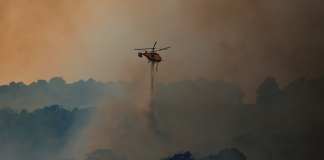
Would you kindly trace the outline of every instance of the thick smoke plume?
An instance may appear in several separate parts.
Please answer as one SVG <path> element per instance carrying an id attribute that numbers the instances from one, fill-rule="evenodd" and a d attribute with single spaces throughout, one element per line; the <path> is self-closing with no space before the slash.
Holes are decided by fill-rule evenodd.
<path id="1" fill-rule="evenodd" d="M 70 105 L 78 106 L 81 99 L 71 96 L 77 91 L 84 92 L 77 97 L 82 97 L 89 94 L 105 92 L 102 88 L 107 88 L 109 92 L 108 97 L 96 110 L 86 109 L 68 111 L 57 105 L 37 109 L 32 112 L 25 110 L 12 110 L 7 107 L 0 109 L 0 139 L 1 157 L 9 159 L 21 159 L 21 157 L 56 157 L 81 159 L 88 153 L 88 158 L 102 155 L 104 160 L 110 156 L 125 160 L 125 155 L 129 159 L 156 159 L 169 156 L 180 151 L 191 151 L 197 159 L 235 147 L 248 159 L 254 160 L 263 159 L 286 159 L 290 160 L 307 159 L 322 159 L 324 125 L 323 114 L 324 77 L 307 81 L 305 78 L 298 78 L 282 89 L 280 89 L 275 77 L 268 77 L 261 83 L 256 91 L 258 96 L 255 104 L 243 104 L 245 94 L 239 86 L 222 80 L 212 81 L 202 77 L 192 81 L 175 82 L 166 84 L 160 83 L 155 83 L 154 90 L 154 102 L 151 107 L 149 64 L 144 71 L 140 68 L 133 70 L 134 74 L 143 72 L 142 81 L 134 82 L 121 82 L 104 84 L 92 80 L 78 82 L 74 84 L 62 84 L 70 86 L 59 92 L 69 92 L 64 94 Z M 26 87 L 33 90 L 45 90 L 41 93 L 52 92 L 59 86 L 15 86 L 4 86 L 0 87 L 1 97 L 19 96 L 26 92 Z M 86 101 L 97 101 L 97 99 L 90 98 Z M 86 89 L 91 86 L 95 91 Z M 49 94 L 54 98 L 58 94 Z M 97 111 L 95 115 L 91 116 L 93 111 Z M 64 81 L 59 78 L 53 78 L 57 80 Z M 210 156 L 211 160 L 216 156 Z"/>
<path id="2" fill-rule="evenodd" d="M 189 80 L 193 80 L 201 76 L 214 80 L 223 79 L 241 86 L 246 95 L 244 102 L 249 103 L 254 103 L 256 96 L 255 92 L 259 84 L 267 77 L 272 76 L 276 77 L 281 89 L 293 80 L 301 76 L 311 79 L 320 77 L 324 71 L 323 59 L 324 25 L 320 18 L 324 16 L 323 10 L 318 6 L 323 6 L 323 2 L 318 0 L 299 0 L 295 1 L 291 0 L 286 1 L 274 0 L 247 0 L 243 1 L 229 0 L 208 0 L 198 1 L 194 0 L 164 1 L 138 0 L 136 1 L 103 1 L 102 7 L 107 10 L 95 14 L 98 21 L 95 25 L 96 30 L 89 39 L 89 49 L 97 56 L 93 60 L 102 65 L 97 67 L 89 65 L 94 70 L 99 70 L 109 73 L 104 76 L 98 73 L 94 78 L 107 79 L 117 81 L 121 73 L 118 68 L 124 68 L 124 63 L 111 62 L 106 59 L 117 59 L 122 61 L 127 58 L 137 62 L 142 59 L 132 59 L 129 53 L 134 49 L 151 44 L 157 40 L 157 46 L 171 46 L 172 50 L 159 53 L 165 61 L 159 65 L 161 73 L 156 75 L 156 82 L 171 82 Z M 129 81 L 130 79 L 122 79 Z"/>
<path id="3" fill-rule="evenodd" d="M 93 78 L 105 82 L 121 80 L 128 81 L 132 80 L 122 72 L 125 67 L 125 63 L 132 63 L 143 62 L 136 55 L 133 48 L 144 47 L 158 40 L 158 46 L 171 46 L 173 50 L 161 52 L 161 56 L 165 61 L 159 65 L 161 71 L 156 77 L 156 82 L 169 82 L 193 80 L 203 75 L 212 80 L 223 79 L 241 86 L 246 95 L 244 102 L 253 103 L 256 97 L 255 91 L 264 78 L 275 75 L 281 89 L 291 81 L 301 76 L 307 79 L 318 78 L 322 75 L 324 69 L 321 61 L 323 48 L 324 26 L 322 19 L 323 15 L 323 1 L 317 0 L 247 0 L 243 1 L 229 0 L 208 0 L 198 1 L 194 0 L 164 1 L 139 0 L 125 1 L 109 0 L 87 1 L 40 1 L 34 0 L 33 2 L 1 0 L 1 21 L 1 64 L 2 84 L 7 84 L 13 81 L 22 81 L 26 84 L 39 79 L 49 79 L 56 76 L 62 76 L 70 83 L 77 80 Z"/>
<path id="4" fill-rule="evenodd" d="M 138 97 L 136 92 L 129 93 L 124 96 L 111 99 L 108 104 L 101 106 L 99 114 L 93 128 L 89 131 L 92 144 L 88 152 L 100 149 L 109 149 L 120 157 L 126 156 L 130 159 L 156 159 L 169 156 L 179 151 L 190 150 L 197 158 L 201 158 L 228 148 L 236 147 L 249 159 L 253 160 L 262 159 L 306 159 L 310 157 L 314 159 L 321 159 L 320 151 L 323 147 L 323 125 L 324 121 L 322 115 L 323 111 L 323 78 L 307 81 L 303 78 L 299 78 L 291 83 L 282 90 L 278 88 L 278 84 L 274 77 L 268 77 L 259 86 L 257 91 L 259 95 L 255 105 L 243 104 L 244 93 L 240 87 L 222 80 L 212 81 L 202 77 L 193 82 L 189 81 L 165 84 L 156 84 L 155 97 L 153 112 L 156 118 L 159 131 L 157 135 L 147 127 L 140 109 L 136 106 L 139 99 L 135 100 L 131 97 Z M 125 83 L 124 86 L 139 86 L 134 83 Z"/>
<path id="5" fill-rule="evenodd" d="M 140 74 L 145 76 L 140 78 L 140 81 L 119 84 L 121 88 L 120 89 L 115 96 L 106 100 L 103 105 L 99 106 L 97 115 L 94 118 L 92 122 L 92 126 L 89 130 L 89 138 L 92 143 L 90 145 L 89 152 L 95 150 L 108 148 L 114 151 L 118 155 L 123 155 L 127 150 L 127 156 L 133 158 L 154 158 L 157 156 L 161 156 L 161 151 L 158 151 L 159 145 L 153 140 L 160 136 L 155 116 L 152 109 L 153 99 L 153 85 L 154 63 L 149 64 L 153 70 L 149 70 L 151 68 L 132 70 L 136 72 L 129 72 L 130 75 Z"/>
<path id="6" fill-rule="evenodd" d="M 0 16 L 0 52 L 2 83 L 7 85 L 11 81 L 22 81 L 26 83 L 40 79 L 48 79 L 55 76 L 63 76 L 69 82 L 92 77 L 97 80 L 108 81 L 138 81 L 139 84 L 123 83 L 124 90 L 117 90 L 115 98 L 107 99 L 106 104 L 100 105 L 99 114 L 94 119 L 89 134 L 90 145 L 88 152 L 98 149 L 110 149 L 118 155 L 126 154 L 131 158 L 157 158 L 183 150 L 188 150 L 199 153 L 203 156 L 231 147 L 236 147 L 250 159 L 320 159 L 323 141 L 323 77 L 324 67 L 323 62 L 324 12 L 322 8 L 324 1 L 318 0 L 199 0 L 160 1 L 144 0 L 119 1 L 115 0 L 83 1 L 62 1 L 58 0 L 38 1 L 1 0 Z M 154 94 L 154 102 L 151 110 L 150 104 L 148 72 L 149 66 L 141 59 L 137 57 L 133 49 L 158 41 L 158 45 L 173 47 L 161 57 L 166 61 L 160 64 L 160 72 L 156 76 L 157 85 Z M 153 123 L 158 129 L 157 135 L 149 128 Z M 152 119 L 154 113 L 156 121 Z"/>

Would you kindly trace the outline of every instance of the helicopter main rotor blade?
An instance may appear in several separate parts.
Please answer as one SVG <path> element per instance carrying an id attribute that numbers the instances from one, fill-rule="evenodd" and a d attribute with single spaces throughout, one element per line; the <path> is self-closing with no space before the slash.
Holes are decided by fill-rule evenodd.
<path id="1" fill-rule="evenodd" d="M 171 47 L 165 47 L 167 48 L 163 48 L 156 51 L 167 50 Z"/>
<path id="2" fill-rule="evenodd" d="M 133 49 L 136 50 L 143 50 L 152 49 L 154 48 L 143 48 L 139 49 Z"/>
<path id="3" fill-rule="evenodd" d="M 158 41 L 156 41 L 153 48 L 154 48 L 157 42 Z"/>
<path id="4" fill-rule="evenodd" d="M 133 49 L 135 50 L 139 50 L 150 49 L 154 49 L 152 48 L 141 48 L 139 49 Z M 159 48 L 153 48 L 156 49 L 161 49 Z"/>

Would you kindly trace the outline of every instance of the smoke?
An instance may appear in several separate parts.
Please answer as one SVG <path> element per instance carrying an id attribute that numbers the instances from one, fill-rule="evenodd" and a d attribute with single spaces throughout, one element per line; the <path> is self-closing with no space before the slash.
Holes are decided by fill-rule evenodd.
<path id="1" fill-rule="evenodd" d="M 55 76 L 63 76 L 70 80 L 72 77 L 70 76 L 76 62 L 83 59 L 75 58 L 78 56 L 86 56 L 85 48 L 82 41 L 82 34 L 86 32 L 88 26 L 90 14 L 93 5 L 87 1 L 81 0 L 73 0 L 69 1 L 59 0 L 34 0 L 30 1 L 18 0 L 0 0 L 0 46 L 1 50 L 0 61 L 0 74 L 4 75 L 0 82 L 1 85 L 13 81 L 23 81 L 29 83 L 38 79 L 49 79 Z"/>
<path id="2" fill-rule="evenodd" d="M 96 29 L 87 39 L 89 43 L 89 49 L 98 56 L 92 60 L 101 66 L 86 66 L 99 71 L 102 66 L 108 74 L 92 74 L 95 79 L 107 79 L 117 81 L 118 77 L 122 77 L 120 70 L 124 68 L 124 63 L 111 62 L 107 59 L 116 59 L 121 62 L 125 59 L 129 59 L 134 62 L 144 61 L 142 59 L 133 57 L 131 53 L 134 48 L 149 47 L 157 40 L 157 47 L 171 46 L 171 50 L 160 52 L 161 57 L 165 60 L 160 65 L 160 73 L 156 75 L 156 81 L 164 83 L 179 81 L 193 80 L 203 75 L 212 80 L 223 79 L 241 86 L 246 95 L 244 102 L 249 103 L 254 103 L 256 96 L 255 91 L 264 78 L 271 76 L 277 77 L 280 89 L 291 81 L 301 76 L 311 79 L 318 78 L 323 74 L 324 68 L 320 61 L 323 57 L 323 30 L 324 24 L 320 20 L 323 15 L 322 9 L 318 7 L 323 5 L 321 1 L 316 0 L 308 1 L 303 0 L 291 1 L 249 0 L 245 1 L 227 0 L 211 0 L 197 1 L 193 0 L 167 1 L 158 1 L 140 0 L 136 1 L 103 1 L 102 7 L 107 9 L 97 14 L 98 22 L 94 25 Z M 128 81 L 131 79 L 122 79 Z"/>
<path id="3" fill-rule="evenodd" d="M 150 106 L 147 100 L 140 99 L 135 89 L 140 84 L 131 82 L 122 84 L 134 90 L 124 90 L 125 93 L 108 100 L 107 104 L 101 106 L 93 126 L 89 131 L 89 139 L 91 143 L 88 153 L 101 149 L 109 149 L 120 157 L 126 156 L 130 159 L 156 159 L 169 156 L 180 151 L 190 150 L 198 158 L 217 153 L 226 148 L 235 147 L 249 159 L 304 159 L 308 157 L 315 159 L 320 159 L 320 152 L 323 148 L 323 118 L 321 114 L 323 110 L 323 78 L 307 81 L 303 77 L 292 82 L 282 90 L 278 88 L 278 84 L 274 77 L 266 78 L 256 91 L 259 95 L 256 104 L 250 105 L 243 103 L 244 94 L 241 88 L 231 83 L 222 80 L 212 81 L 202 77 L 194 81 L 188 81 L 165 84 L 155 83 L 154 102 L 152 112 L 155 116 L 159 132 L 155 133 L 148 127 L 147 115 L 143 114 L 143 108 L 138 108 L 139 100 L 143 106 Z"/>
<path id="4" fill-rule="evenodd" d="M 156 90 L 152 90 L 151 86 L 154 70 L 154 63 L 141 67 L 136 68 L 133 64 L 127 63 L 125 72 L 130 76 L 134 76 L 133 79 L 139 79 L 135 82 L 120 82 L 116 84 L 123 86 L 121 87 L 114 97 L 107 99 L 105 103 L 98 108 L 97 114 L 94 118 L 90 128 L 88 128 L 89 132 L 90 147 L 88 153 L 101 149 L 108 149 L 112 151 L 120 157 L 126 156 L 132 159 L 157 159 L 182 150 L 188 150 L 196 144 L 203 141 L 209 140 L 208 137 L 213 139 L 215 132 L 205 131 L 207 135 L 199 135 L 202 129 L 200 126 L 208 119 L 199 118 L 199 121 L 195 121 L 196 117 L 204 116 L 208 116 L 217 110 L 207 108 L 216 102 L 228 104 L 242 104 L 242 99 L 244 95 L 240 89 L 234 85 L 229 84 L 219 81 L 225 88 L 221 90 L 217 89 L 218 93 L 215 94 L 215 90 L 207 88 L 211 87 L 208 80 L 204 79 L 197 80 L 198 88 L 202 87 L 197 96 L 195 92 L 191 92 L 192 83 L 184 82 L 173 86 L 159 84 L 155 84 Z M 169 91 L 165 92 L 163 88 L 170 89 L 174 87 L 173 93 Z M 208 105 L 204 107 L 200 105 L 205 99 Z M 169 113 L 181 117 L 170 117 Z M 226 132 L 225 138 L 231 138 Z M 188 98 L 189 103 L 182 101 Z M 196 110 L 198 106 L 205 108 Z M 218 96 L 224 92 L 226 93 L 221 97 Z M 193 128 L 198 129 L 198 132 L 194 131 Z M 210 97 L 216 96 L 216 100 Z M 156 100 L 152 97 L 154 91 L 154 97 Z M 236 91 L 239 93 L 231 93 Z M 185 109 L 185 106 L 190 107 Z"/>
<path id="5" fill-rule="evenodd" d="M 143 158 L 161 156 L 161 152 L 157 149 L 162 147 L 154 141 L 162 135 L 159 131 L 156 118 L 152 109 L 153 99 L 153 85 L 154 63 L 150 63 L 152 70 L 147 66 L 146 69 L 142 68 L 128 70 L 129 76 L 136 76 L 132 78 L 136 78 L 138 73 L 144 77 L 138 77 L 139 81 L 125 83 L 121 82 L 119 84 L 118 90 L 114 97 L 105 100 L 103 105 L 98 106 L 98 111 L 92 122 L 91 128 L 89 128 L 89 139 L 91 142 L 89 146 L 89 152 L 99 149 L 108 148 L 118 155 L 127 154 L 128 157 L 135 158 Z"/>
<path id="6" fill-rule="evenodd" d="M 27 113 L 27 109 L 19 111 L 6 108 L 0 109 L 2 133 L 0 141 L 5 142 L 0 147 L 4 147 L 3 157 L 10 157 L 18 159 L 22 156 L 27 157 L 49 157 L 82 159 L 86 153 L 90 153 L 90 158 L 102 155 L 102 159 L 111 156 L 124 159 L 126 155 L 130 159 L 156 159 L 169 156 L 180 151 L 190 151 L 198 158 L 218 153 L 226 148 L 231 148 L 235 147 L 249 159 L 308 159 L 320 159 L 324 141 L 323 135 L 324 131 L 323 109 L 324 77 L 308 81 L 304 78 L 298 78 L 282 89 L 280 89 L 275 77 L 268 77 L 258 86 L 256 104 L 243 104 L 244 94 L 241 87 L 223 80 L 211 81 L 203 77 L 190 81 L 167 83 L 154 83 L 154 102 L 151 98 L 150 64 L 141 68 L 135 68 L 130 66 L 129 75 L 145 75 L 141 77 L 136 76 L 141 81 L 109 83 L 105 84 L 91 80 L 85 82 L 81 81 L 72 85 L 61 83 L 63 80 L 59 78 L 54 78 L 57 84 L 63 84 L 71 87 L 58 92 L 67 92 L 64 97 L 71 97 L 66 101 L 78 101 L 69 103 L 77 106 L 81 98 L 75 98 L 69 95 L 78 91 L 84 92 L 77 97 L 90 94 L 102 95 L 102 88 L 108 89 L 110 93 L 108 97 L 97 109 L 95 115 L 91 117 L 92 109 L 87 109 L 68 111 L 56 105 L 36 110 L 32 113 Z M 2 96 L 15 95 L 19 97 L 24 89 L 12 85 L 0 87 L 10 90 L 2 90 Z M 32 88 L 36 90 L 44 90 L 48 92 L 53 92 L 58 86 L 51 88 Z M 88 101 L 98 101 L 91 97 Z M 89 91 L 90 85 L 94 89 Z M 58 96 L 52 93 L 52 97 Z M 61 147 L 66 144 L 65 149 Z M 56 155 L 60 150 L 61 154 Z M 86 123 L 90 119 L 91 123 Z"/>
<path id="7" fill-rule="evenodd" d="M 319 101 L 314 101 L 308 97 L 321 97 L 321 93 L 314 92 L 291 96 L 300 101 L 274 96 L 294 91 L 283 87 L 302 75 L 306 80 L 319 78 L 323 74 L 324 66 L 322 62 L 323 52 L 323 1 L 317 0 L 247 0 L 243 1 L 229 0 L 210 0 L 198 1 L 194 0 L 164 1 L 141 0 L 127 1 L 103 0 L 89 3 L 84 1 L 8 1 L 1 1 L 0 23 L 1 73 L 4 78 L 1 83 L 7 83 L 13 80 L 30 82 L 35 79 L 45 79 L 56 76 L 63 76 L 70 82 L 76 79 L 87 79 L 91 77 L 97 80 L 111 81 L 138 81 L 139 85 L 131 85 L 123 84 L 126 89 L 100 107 L 98 114 L 94 120 L 89 138 L 93 141 L 88 152 L 101 148 L 108 148 L 119 154 L 126 154 L 132 157 L 157 157 L 193 147 L 199 143 L 208 150 L 216 151 L 232 145 L 236 146 L 250 157 L 259 152 L 277 157 L 294 159 L 294 155 L 305 151 L 303 156 L 313 153 L 303 145 L 314 144 L 309 136 L 316 132 L 315 139 L 322 142 L 322 138 L 316 134 L 321 133 L 323 121 L 318 115 L 322 112 Z M 140 47 L 149 47 L 157 40 L 157 47 L 171 46 L 171 50 L 160 54 L 165 61 L 159 65 L 160 72 L 156 76 L 156 82 L 169 83 L 155 90 L 152 110 L 149 88 L 148 69 L 146 61 L 137 57 L 133 49 Z M 263 91 L 258 88 L 265 78 L 275 76 L 277 89 Z M 247 103 L 254 103 L 257 96 L 256 90 L 260 97 L 255 105 L 243 105 L 243 101 Z M 158 126 L 158 133 L 153 133 L 149 126 Z M 195 82 L 190 82 L 203 75 L 211 81 L 199 79 Z M 317 81 L 309 81 L 310 86 L 316 86 Z M 268 78 L 264 85 L 274 83 Z M 205 84 L 211 84 L 215 89 L 209 89 Z M 204 152 L 200 147 L 195 151 Z M 296 89 L 297 82 L 291 85 Z M 312 149 L 319 150 L 315 144 Z M 270 96 L 261 97 L 263 93 Z"/>
<path id="8" fill-rule="evenodd" d="M 22 81 L 26 84 L 39 79 L 49 79 L 56 76 L 63 76 L 69 83 L 81 79 L 93 78 L 100 81 L 115 81 L 119 80 L 132 81 L 122 72 L 125 67 L 125 61 L 140 64 L 143 60 L 137 57 L 133 49 L 140 47 L 150 47 L 157 40 L 157 47 L 171 46 L 172 50 L 160 52 L 164 61 L 159 66 L 161 71 L 156 77 L 156 81 L 165 83 L 178 81 L 191 80 L 204 76 L 212 80 L 223 79 L 241 86 L 246 95 L 244 102 L 253 103 L 256 97 L 255 91 L 264 78 L 271 76 L 276 76 L 280 88 L 298 77 L 302 76 L 308 79 L 318 78 L 323 72 L 324 68 L 320 60 L 323 59 L 323 23 L 321 19 L 323 12 L 319 6 L 323 5 L 323 1 L 315 0 L 308 1 L 304 0 L 291 1 L 269 0 L 248 0 L 244 1 L 226 0 L 211 0 L 197 1 L 193 0 L 165 1 L 138 0 L 134 1 L 101 0 L 92 2 L 80 1 L 35 1 L 30 2 L 2 0 L 1 21 L 1 62 L 2 66 L 1 73 L 6 78 L 2 79 L 2 84 L 13 81 Z"/>

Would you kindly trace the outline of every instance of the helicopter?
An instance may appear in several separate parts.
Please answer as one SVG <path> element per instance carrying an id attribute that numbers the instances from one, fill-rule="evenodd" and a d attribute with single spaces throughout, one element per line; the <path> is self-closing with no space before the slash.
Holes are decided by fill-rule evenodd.
<path id="1" fill-rule="evenodd" d="M 156 41 L 153 47 L 154 48 L 149 48 L 133 49 L 136 50 L 144 50 L 146 51 L 144 53 L 140 52 L 138 54 L 139 57 L 142 57 L 143 55 L 148 59 L 148 63 L 152 62 L 153 63 L 157 62 L 158 63 L 162 61 L 163 61 L 161 57 L 158 53 L 155 53 L 158 51 L 167 50 L 171 47 L 167 47 L 160 49 L 155 48 L 155 46 L 157 42 L 158 41 Z M 147 49 L 152 49 L 152 51 L 151 52 L 147 52 L 146 50 L 149 50 Z"/>
<path id="2" fill-rule="evenodd" d="M 151 63 L 151 90 L 153 90 L 154 73 L 154 67 L 155 63 L 157 63 L 156 67 L 156 71 L 159 71 L 157 70 L 158 64 L 159 62 L 163 61 L 161 57 L 158 53 L 155 53 L 158 51 L 167 50 L 171 47 L 167 47 L 160 49 L 155 48 L 157 41 L 156 41 L 153 47 L 154 48 L 149 48 L 133 49 L 136 50 L 144 50 L 146 51 L 144 53 L 140 52 L 138 54 L 139 57 L 142 57 L 143 55 L 148 59 L 148 63 L 152 62 Z M 152 51 L 151 52 L 147 52 L 146 50 L 149 50 L 147 49 L 152 49 Z"/>

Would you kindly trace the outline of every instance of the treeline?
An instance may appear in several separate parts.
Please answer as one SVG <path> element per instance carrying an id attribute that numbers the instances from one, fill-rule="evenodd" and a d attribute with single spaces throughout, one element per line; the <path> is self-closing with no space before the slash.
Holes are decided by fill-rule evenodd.
<path id="1" fill-rule="evenodd" d="M 104 97 L 108 96 L 113 93 L 114 87 L 118 86 L 118 84 L 113 82 L 105 83 L 101 82 L 97 82 L 91 78 L 86 81 L 81 80 L 77 82 L 70 84 L 66 83 L 62 77 L 54 77 L 48 82 L 45 80 L 39 80 L 30 84 L 31 85 L 26 85 L 22 82 L 12 82 L 8 85 L 4 85 L 0 86 L 0 107 L 7 106 L 17 109 L 25 109 L 23 108 L 32 109 L 41 108 L 48 105 L 55 104 L 63 105 L 67 109 L 73 109 L 76 105 L 78 108 L 93 107 L 97 106 Z"/>
<path id="2" fill-rule="evenodd" d="M 67 143 L 70 137 L 74 135 L 78 130 L 89 122 L 91 115 L 95 112 L 95 108 L 91 108 L 67 110 L 58 105 L 52 105 L 29 112 L 25 109 L 19 110 L 8 107 L 4 107 L 0 109 L 0 159 L 10 159 L 14 160 L 23 159 L 45 159 L 49 157 L 55 157 L 56 154 L 60 152 Z M 227 149 L 220 151 L 218 155 L 216 154 L 201 158 L 198 160 L 246 160 L 246 157 L 235 148 Z M 100 149 L 86 155 L 86 160 L 102 160 L 106 159 L 121 160 L 127 160 L 127 156 L 119 157 L 113 153 L 113 151 L 106 149 Z M 196 160 L 192 156 L 190 152 L 180 152 L 171 157 L 160 159 L 163 160 Z"/>
<path id="3" fill-rule="evenodd" d="M 217 154 L 211 154 L 208 156 L 200 158 L 196 158 L 189 152 L 191 151 L 181 152 L 177 153 L 170 157 L 164 158 L 159 159 L 162 160 L 247 160 L 243 153 L 241 153 L 238 149 L 234 147 L 234 148 L 222 150 Z M 87 155 L 85 160 L 105 160 L 109 159 L 114 160 L 128 160 L 127 156 L 123 156 L 121 157 L 117 156 L 114 152 L 108 149 L 99 149 Z"/>
<path id="4" fill-rule="evenodd" d="M 324 119 L 323 115 L 324 111 L 324 76 L 317 79 L 307 80 L 302 77 L 296 79 L 281 89 L 276 81 L 276 77 L 271 77 L 265 78 L 264 82 L 260 84 L 256 92 L 258 96 L 255 104 L 245 104 L 242 102 L 244 95 L 240 87 L 222 80 L 214 81 L 210 81 L 205 78 L 199 78 L 193 82 L 189 81 L 156 85 L 155 102 L 154 109 L 160 126 L 163 126 L 169 132 L 180 133 L 188 130 L 183 136 L 187 138 L 196 138 L 203 139 L 200 146 L 198 143 L 195 149 L 204 155 L 209 154 L 208 150 L 221 150 L 226 146 L 237 147 L 249 159 L 262 159 L 266 160 L 281 159 L 291 160 L 306 159 L 322 159 L 321 152 L 324 148 Z M 220 145 L 218 142 L 223 140 L 228 141 Z M 210 139 L 215 141 L 209 143 Z"/>
<path id="5" fill-rule="evenodd" d="M 59 152 L 68 141 L 69 137 L 76 133 L 81 127 L 86 125 L 89 121 L 90 115 L 94 112 L 95 108 L 78 109 L 76 108 L 71 111 L 65 109 L 61 106 L 57 105 L 53 105 L 48 107 L 47 106 L 41 109 L 37 109 L 32 112 L 29 112 L 25 109 L 19 110 L 8 107 L 3 107 L 0 111 L 0 159 L 41 159 L 43 155 L 45 156 L 54 155 Z"/>
<path id="6" fill-rule="evenodd" d="M 267 160 L 278 159 L 296 160 L 301 159 L 321 159 L 321 153 L 324 149 L 323 145 L 324 141 L 324 77 L 307 81 L 303 78 L 298 78 L 282 89 L 280 89 L 274 77 L 268 77 L 261 83 L 256 92 L 259 95 L 255 104 L 246 104 L 242 102 L 244 94 L 239 86 L 222 80 L 212 81 L 202 77 L 194 81 L 189 81 L 164 84 L 155 83 L 153 110 L 160 128 L 167 133 L 187 133 L 173 139 L 180 141 L 185 137 L 188 141 L 195 140 L 192 146 L 194 153 L 205 155 L 230 147 L 235 147 L 249 159 L 263 159 Z M 91 79 L 68 84 L 61 78 L 54 78 L 47 82 L 41 80 L 26 86 L 20 83 L 12 83 L 8 86 L 0 86 L 0 105 L 9 107 L 1 108 L 0 123 L 0 156 L 7 155 L 13 150 L 17 152 L 32 154 L 33 148 L 46 151 L 51 146 L 62 146 L 66 141 L 67 129 L 75 120 L 75 115 L 80 114 L 81 109 L 73 111 L 74 107 L 79 105 L 84 107 L 98 104 L 102 97 L 110 97 L 125 91 L 122 87 L 126 82 L 110 83 L 95 82 Z M 58 107 L 53 117 L 46 114 L 50 108 L 37 109 L 30 113 L 25 110 L 15 110 L 18 108 L 31 110 L 35 108 L 40 108 L 40 104 L 56 104 L 63 105 L 65 109 Z M 136 85 L 136 83 L 127 83 L 127 85 Z M 71 118 L 57 118 L 65 116 Z M 222 140 L 225 143 L 217 143 Z M 12 148 L 8 147 L 10 143 Z"/>
<path id="7" fill-rule="evenodd" d="M 127 92 L 127 86 L 135 86 L 138 82 L 125 82 L 119 81 L 115 83 L 114 82 L 104 83 L 100 81 L 96 81 L 91 78 L 86 81 L 81 80 L 70 84 L 66 83 L 62 77 L 54 77 L 48 82 L 45 80 L 39 80 L 28 85 L 26 85 L 22 82 L 12 82 L 8 85 L 0 85 L 0 107 L 7 106 L 16 109 L 28 109 L 32 110 L 53 104 L 58 104 L 64 106 L 64 108 L 72 110 L 76 105 L 78 108 L 97 107 L 101 103 L 104 98 L 109 98 L 121 93 Z M 217 96 L 222 96 L 216 100 L 223 104 L 231 103 L 232 104 L 243 104 L 244 94 L 240 88 L 234 84 L 229 83 L 222 80 L 211 82 L 202 77 L 193 82 L 189 81 L 166 84 L 156 83 L 155 86 L 155 94 L 157 98 L 164 95 L 165 93 L 170 92 L 173 97 L 178 97 L 179 94 L 183 94 L 185 98 L 189 96 L 198 97 L 195 95 L 199 92 L 199 97 L 205 95 L 205 99 Z M 188 90 L 192 90 L 194 92 L 186 92 Z M 185 94 L 181 93 L 185 92 Z"/>
<path id="8" fill-rule="evenodd" d="M 317 105 L 324 105 L 324 75 L 318 79 L 314 79 L 307 81 L 304 77 L 300 77 L 290 83 L 285 87 L 281 90 L 279 87 L 275 77 L 270 77 L 266 78 L 262 84 L 261 83 L 256 93 L 260 95 L 256 98 L 256 104 L 268 107 L 271 106 L 276 106 L 284 104 L 291 104 L 292 102 L 299 105 L 310 105 L 308 104 Z"/>
<path id="9" fill-rule="evenodd" d="M 165 158 L 160 159 L 163 160 L 247 160 L 243 153 L 241 153 L 238 149 L 234 147 L 234 148 L 222 150 L 217 154 L 212 154 L 208 156 L 204 157 L 198 159 L 193 157 L 191 153 L 189 151 L 185 152 L 180 152 L 176 154 L 171 157 Z"/>

